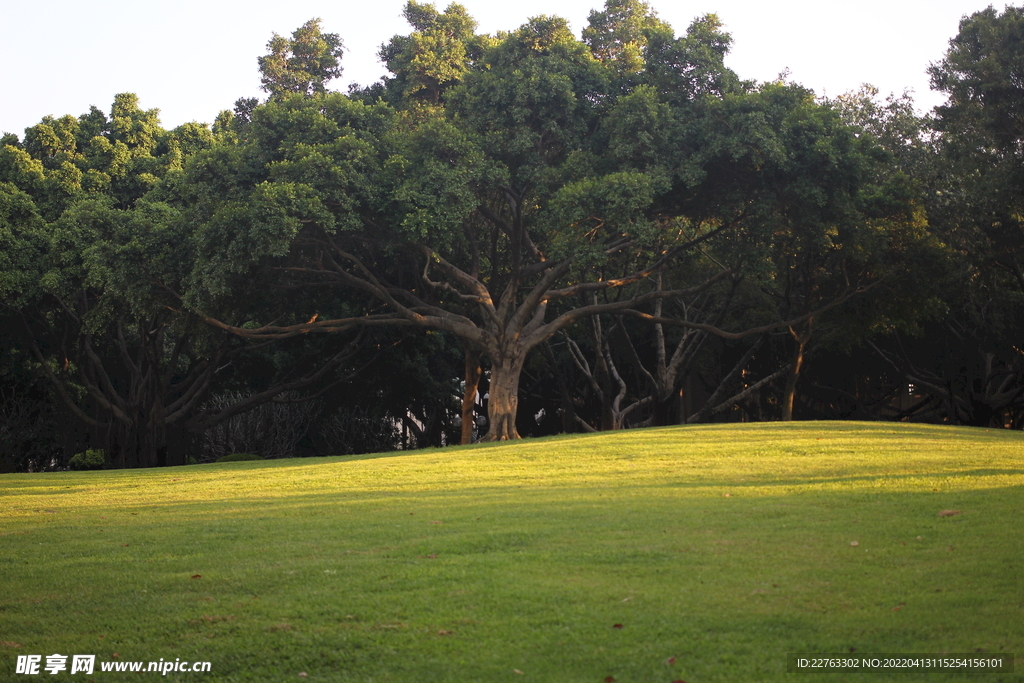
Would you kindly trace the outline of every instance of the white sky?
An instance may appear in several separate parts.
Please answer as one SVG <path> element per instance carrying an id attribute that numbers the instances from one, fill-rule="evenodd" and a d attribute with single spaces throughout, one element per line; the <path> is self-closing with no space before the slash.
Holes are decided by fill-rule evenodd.
<path id="1" fill-rule="evenodd" d="M 352 1 L 177 0 L 173 4 L 148 0 L 53 0 L 47 2 L 0 0 L 0 130 L 19 134 L 46 115 L 82 114 L 93 104 L 108 112 L 116 92 L 135 92 L 143 108 L 160 108 L 162 124 L 168 129 L 188 121 L 209 122 L 241 96 L 260 96 L 257 62 L 273 32 L 287 35 L 311 17 L 322 17 L 322 30 L 341 34 L 348 51 L 343 60 L 344 76 L 331 87 L 344 91 L 350 81 L 368 84 L 386 73 L 376 58 L 377 47 L 396 33 L 409 33 L 401 14 L 405 0 Z M 925 68 L 944 54 L 962 16 L 988 7 L 988 0 L 862 0 L 857 3 L 822 0 L 649 0 L 649 4 L 682 35 L 694 17 L 716 12 L 734 38 L 727 64 L 743 79 L 770 80 L 789 67 L 792 80 L 830 97 L 872 82 L 884 94 L 911 89 L 919 109 L 928 111 L 943 99 L 929 89 Z M 578 35 L 591 9 L 603 7 L 603 0 L 461 0 L 485 33 L 515 29 L 531 16 L 553 14 L 567 18 Z"/>

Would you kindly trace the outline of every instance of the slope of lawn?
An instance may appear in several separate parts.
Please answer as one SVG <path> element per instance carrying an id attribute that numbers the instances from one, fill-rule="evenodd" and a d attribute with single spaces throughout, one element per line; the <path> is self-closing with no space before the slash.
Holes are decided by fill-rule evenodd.
<path id="1" fill-rule="evenodd" d="M 664 428 L 375 456 L 234 463 L 136 471 L 0 475 L 0 680 L 332 681 L 401 682 L 628 682 L 965 680 L 965 673 L 786 673 L 786 653 L 1016 653 L 1016 673 L 984 674 L 985 681 L 1024 681 L 1024 433 L 993 430 L 873 423 L 779 423 Z M 17 655 L 97 654 L 95 674 L 15 675 Z M 209 673 L 101 673 L 100 661 L 211 661 Z"/>

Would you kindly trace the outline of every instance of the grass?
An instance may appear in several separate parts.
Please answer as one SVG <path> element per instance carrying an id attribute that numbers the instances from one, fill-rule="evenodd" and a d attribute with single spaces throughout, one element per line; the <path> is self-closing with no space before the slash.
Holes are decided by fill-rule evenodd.
<path id="1" fill-rule="evenodd" d="M 867 423 L 777 423 L 655 429 L 377 456 L 220 464 L 152 470 L 1 475 L 0 487 L 0 680 L 33 680 L 13 673 L 17 654 L 97 654 L 97 670 L 92 677 L 42 674 L 45 680 L 123 680 L 133 675 L 98 671 L 102 661 L 199 660 L 212 662 L 211 672 L 161 676 L 166 681 L 555 682 L 631 682 L 965 680 L 964 672 L 876 674 L 786 673 L 786 653 L 1016 653 L 1016 674 L 985 674 L 984 681 L 1024 681 L 1024 433 L 993 430 Z"/>

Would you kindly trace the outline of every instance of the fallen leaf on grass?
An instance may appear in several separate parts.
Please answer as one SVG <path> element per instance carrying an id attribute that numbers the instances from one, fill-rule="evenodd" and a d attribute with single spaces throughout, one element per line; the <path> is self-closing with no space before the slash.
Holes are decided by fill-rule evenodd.
<path id="1" fill-rule="evenodd" d="M 960 514 L 963 512 L 959 510 L 955 510 L 947 509 L 948 510 L 943 510 L 938 513 L 938 517 L 948 517 Z"/>
<path id="2" fill-rule="evenodd" d="M 524 675 L 523 672 L 517 669 L 513 669 L 513 673 L 521 675 Z"/>
<path id="3" fill-rule="evenodd" d="M 615 623 L 617 624 L 613 624 L 612 628 L 617 629 L 623 629 L 624 627 L 624 625 L 620 623 Z"/>
<path id="4" fill-rule="evenodd" d="M 225 621 L 231 621 L 235 620 L 235 617 L 231 615 L 204 615 L 200 618 L 204 621 L 208 623 L 215 623 Z"/>
<path id="5" fill-rule="evenodd" d="M 203 622 L 208 624 L 212 624 L 224 621 L 231 621 L 235 620 L 235 616 L 203 615 L 197 619 L 188 620 L 189 625 L 197 625 Z"/>
<path id="6" fill-rule="evenodd" d="M 681 679 L 677 679 L 677 680 L 672 681 L 672 683 L 685 683 L 687 682 Z"/>
<path id="7" fill-rule="evenodd" d="M 0 641 L 0 646 L 11 648 L 19 648 L 23 646 L 21 644 L 9 641 Z"/>
<path id="8" fill-rule="evenodd" d="M 609 675 L 603 679 L 605 683 L 615 683 L 616 679 L 612 676 Z"/>
<path id="9" fill-rule="evenodd" d="M 853 547 L 855 547 L 859 546 L 859 542 L 855 541 L 853 541 L 849 544 Z"/>
<path id="10" fill-rule="evenodd" d="M 309 675 L 305 672 L 301 672 L 297 675 L 300 677 L 306 678 Z"/>
<path id="11" fill-rule="evenodd" d="M 198 579 L 202 578 L 201 574 L 196 574 L 189 577 L 192 579 Z"/>
<path id="12" fill-rule="evenodd" d="M 676 661 L 676 657 L 672 656 L 671 656 L 664 660 L 664 665 L 669 666 L 673 665 Z"/>
<path id="13" fill-rule="evenodd" d="M 436 633 L 440 636 L 452 635 L 454 631 L 443 629 L 440 630 Z"/>
<path id="14" fill-rule="evenodd" d="M 438 520 L 433 520 L 429 522 L 432 524 L 442 524 L 442 522 Z"/>

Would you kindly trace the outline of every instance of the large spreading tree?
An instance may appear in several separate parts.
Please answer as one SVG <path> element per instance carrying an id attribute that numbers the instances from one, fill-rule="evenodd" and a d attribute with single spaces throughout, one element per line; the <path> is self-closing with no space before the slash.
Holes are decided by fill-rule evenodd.
<path id="1" fill-rule="evenodd" d="M 564 328 L 598 314 L 642 312 L 657 301 L 690 297 L 730 277 L 756 276 L 778 234 L 801 230 L 821 251 L 855 243 L 866 230 L 884 231 L 885 220 L 904 211 L 878 212 L 860 198 L 872 179 L 864 169 L 873 155 L 870 137 L 860 140 L 800 88 L 779 85 L 748 92 L 721 63 L 729 41 L 713 18 L 698 19 L 683 37 L 668 36 L 661 21 L 625 21 L 623 14 L 648 12 L 643 3 L 619 3 L 614 16 L 598 15 L 588 32 L 589 45 L 574 38 L 561 18 L 539 17 L 492 45 L 447 93 L 445 106 L 399 108 L 335 95 L 276 98 L 254 111 L 243 142 L 198 156 L 188 172 L 193 189 L 182 189 L 188 222 L 197 226 L 199 261 L 187 301 L 222 327 L 245 337 L 281 336 L 360 325 L 418 326 L 450 333 L 490 361 L 487 440 L 515 439 L 520 375 L 529 352 Z M 366 294 L 361 316 L 311 309 L 281 312 L 294 320 L 224 319 L 203 303 L 258 274 L 286 287 L 344 287 Z M 721 334 L 740 335 L 799 324 L 855 294 L 878 274 L 848 271 L 840 286 L 749 329 Z M 614 50 L 624 25 L 641 36 L 644 63 L 623 65 L 623 55 L 637 52 L 635 39 Z M 659 274 L 685 257 L 705 263 L 661 287 Z M 440 19 L 434 13 L 422 23 L 428 29 Z"/>

